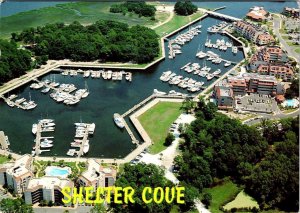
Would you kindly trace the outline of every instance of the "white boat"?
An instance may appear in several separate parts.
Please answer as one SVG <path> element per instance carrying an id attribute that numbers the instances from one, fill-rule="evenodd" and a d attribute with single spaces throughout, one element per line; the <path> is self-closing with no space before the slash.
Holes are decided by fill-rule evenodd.
<path id="1" fill-rule="evenodd" d="M 206 76 L 207 80 L 210 80 L 215 77 L 214 76 L 213 74 L 209 74 Z"/>
<path id="2" fill-rule="evenodd" d="M 41 143 L 40 146 L 42 148 L 48 148 L 53 147 L 53 144 L 47 143 Z"/>
<path id="3" fill-rule="evenodd" d="M 68 156 L 74 156 L 76 152 L 76 149 L 69 149 L 67 153 Z"/>
<path id="4" fill-rule="evenodd" d="M 53 140 L 50 140 L 46 138 L 47 139 L 44 139 L 40 142 L 43 143 L 47 143 L 52 144 L 53 142 Z"/>
<path id="5" fill-rule="evenodd" d="M 229 61 L 225 63 L 224 66 L 225 67 L 227 67 L 231 65 L 231 61 L 230 63 Z"/>
<path id="6" fill-rule="evenodd" d="M 15 106 L 14 102 L 10 101 L 7 101 L 7 105 L 11 107 L 14 107 Z"/>
<path id="7" fill-rule="evenodd" d="M 49 122 L 51 123 L 44 123 L 43 122 L 42 127 L 51 127 L 55 126 L 55 123 Z"/>
<path id="8" fill-rule="evenodd" d="M 32 127 L 32 133 L 35 134 L 37 133 L 37 124 L 33 124 Z"/>
<path id="9" fill-rule="evenodd" d="M 89 143 L 87 142 L 88 143 L 84 144 L 83 148 L 83 152 L 86 153 L 89 151 Z"/>
<path id="10" fill-rule="evenodd" d="M 88 126 L 88 130 L 89 134 L 94 134 L 96 124 L 95 126 L 95 123 L 93 123 Z"/>
<path id="11" fill-rule="evenodd" d="M 154 89 L 153 92 L 153 94 L 160 95 L 166 95 L 166 92 L 159 91 L 156 89 Z"/>
<path id="12" fill-rule="evenodd" d="M 222 72 L 220 71 L 222 70 L 218 69 L 211 74 L 216 75 L 218 75 Z"/>
<path id="13" fill-rule="evenodd" d="M 113 118 L 116 125 L 120 128 L 124 128 L 125 126 L 123 118 L 117 113 L 114 113 Z"/>
<path id="14" fill-rule="evenodd" d="M 40 91 L 45 94 L 49 92 L 50 91 L 50 87 L 47 87 L 44 89 Z"/>
<path id="15" fill-rule="evenodd" d="M 52 123 L 55 121 L 52 119 L 43 119 L 39 120 L 39 123 Z"/>

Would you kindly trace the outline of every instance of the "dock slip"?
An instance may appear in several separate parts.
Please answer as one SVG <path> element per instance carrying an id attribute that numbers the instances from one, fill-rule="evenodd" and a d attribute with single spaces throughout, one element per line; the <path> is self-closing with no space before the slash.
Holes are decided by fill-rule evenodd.
<path id="1" fill-rule="evenodd" d="M 77 153 L 78 158 L 79 158 L 84 154 L 84 150 L 82 149 L 84 149 L 84 145 L 88 142 L 88 139 L 89 133 L 87 128 L 84 132 L 84 134 L 80 148 L 78 152 Z"/>
<path id="2" fill-rule="evenodd" d="M 1 149 L 4 150 L 8 150 L 9 144 L 8 137 L 6 136 L 5 135 L 3 131 L 0 131 L 0 141 Z"/>
<path id="3" fill-rule="evenodd" d="M 4 95 L 0 95 L 0 99 L 1 98 L 7 103 L 13 103 L 15 107 L 16 105 L 19 109 L 20 108 L 24 110 L 28 110 L 22 105 L 20 104 L 23 102 L 17 102 L 7 99 L 9 98 L 4 97 Z"/>
<path id="4" fill-rule="evenodd" d="M 34 148 L 36 156 L 39 156 L 37 155 L 41 154 L 40 145 L 42 137 L 41 136 L 42 129 L 42 125 L 43 124 L 39 123 L 37 125 L 36 137 L 35 142 L 35 146 Z"/>

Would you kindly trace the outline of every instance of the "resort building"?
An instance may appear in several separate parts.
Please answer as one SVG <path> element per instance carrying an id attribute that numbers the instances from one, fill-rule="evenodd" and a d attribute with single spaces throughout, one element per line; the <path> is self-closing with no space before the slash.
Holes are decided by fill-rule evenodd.
<path id="1" fill-rule="evenodd" d="M 259 45 L 264 45 L 272 43 L 275 41 L 274 37 L 267 32 L 266 31 L 266 30 L 257 25 L 244 21 L 238 21 L 234 23 L 234 27 L 235 31 L 243 36 L 247 39 Z"/>
<path id="2" fill-rule="evenodd" d="M 281 79 L 285 81 L 291 81 L 293 77 L 294 73 L 294 72 L 293 68 L 289 65 L 259 65 L 259 66 L 256 71 L 259 74 L 274 76 L 277 78 Z"/>
<path id="3" fill-rule="evenodd" d="M 234 99 L 233 95 L 233 91 L 231 87 L 226 80 L 222 81 L 221 81 L 214 86 L 214 90 L 213 95 L 215 99 L 217 105 L 219 109 L 231 109 L 233 105 Z"/>
<path id="4" fill-rule="evenodd" d="M 289 59 L 287 53 L 277 46 L 269 46 L 259 49 L 252 57 L 248 66 L 248 69 L 253 72 L 257 72 L 259 74 L 274 76 L 278 78 L 282 79 L 286 81 L 290 81 L 293 77 L 294 73 L 293 67 L 288 64 Z"/>
<path id="5" fill-rule="evenodd" d="M 61 192 L 64 187 L 68 187 L 72 188 L 74 187 L 74 183 L 68 179 L 63 179 L 56 177 L 44 176 L 46 177 L 38 178 L 34 178 L 30 180 L 26 189 L 24 193 L 25 199 L 26 204 L 33 204 L 38 203 L 42 200 L 51 201 L 56 205 L 66 205 L 68 204 L 63 204 L 62 200 L 64 197 L 62 193 Z"/>
<path id="6" fill-rule="evenodd" d="M 258 21 L 260 22 L 266 20 L 268 15 L 270 14 L 266 11 L 265 11 L 263 7 L 259 7 L 255 6 L 256 7 L 252 7 L 249 12 L 248 12 L 246 16 L 250 19 L 254 21 Z"/>
<path id="7" fill-rule="evenodd" d="M 25 155 L 23 156 L 12 163 L 8 163 L 1 165 L 0 170 L 0 184 L 9 187 L 11 187 L 15 193 L 20 194 L 24 192 L 31 177 L 33 177 L 33 174 L 30 169 L 32 161 L 32 157 L 29 155 Z"/>
<path id="8" fill-rule="evenodd" d="M 298 18 L 300 17 L 300 9 L 298 8 L 293 8 L 285 7 L 283 11 L 283 14 L 289 17 Z"/>
<path id="9" fill-rule="evenodd" d="M 116 178 L 116 170 L 115 170 L 111 168 L 105 168 L 103 167 L 93 159 L 89 159 L 88 162 L 88 169 L 81 174 L 78 181 L 79 185 L 84 186 L 91 186 L 95 189 L 98 187 L 106 187 L 113 186 L 115 182 Z"/>
<path id="10" fill-rule="evenodd" d="M 275 96 L 277 94 L 278 84 L 277 80 L 274 76 L 264 75 L 259 75 L 255 73 L 244 73 L 244 74 L 237 76 L 232 77 L 228 77 L 228 83 L 232 89 L 234 96 L 239 95 L 243 96 L 244 95 L 248 93 L 255 93 Z"/>

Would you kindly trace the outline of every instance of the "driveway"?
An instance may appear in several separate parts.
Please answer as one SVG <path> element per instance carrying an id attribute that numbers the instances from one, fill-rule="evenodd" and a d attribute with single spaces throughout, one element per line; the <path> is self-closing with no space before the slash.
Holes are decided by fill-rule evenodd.
<path id="1" fill-rule="evenodd" d="M 281 18 L 276 17 L 275 16 L 273 20 L 274 32 L 275 34 L 279 40 L 280 43 L 284 50 L 285 49 L 288 53 L 288 54 L 296 59 L 299 64 L 300 62 L 300 54 L 295 53 L 292 47 L 290 47 L 282 37 L 279 31 L 279 30 L 281 27 Z"/>

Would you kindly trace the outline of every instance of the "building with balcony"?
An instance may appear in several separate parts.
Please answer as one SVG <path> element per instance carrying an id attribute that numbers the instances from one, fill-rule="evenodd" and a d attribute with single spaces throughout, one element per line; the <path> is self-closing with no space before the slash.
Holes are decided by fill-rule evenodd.
<path id="1" fill-rule="evenodd" d="M 9 187 L 11 187 L 15 193 L 20 194 L 24 192 L 26 188 L 29 181 L 33 175 L 30 168 L 31 168 L 32 158 L 31 156 L 27 154 L 21 157 L 14 162 L 11 162 L 1 165 L 0 170 L 0 184 Z"/>

